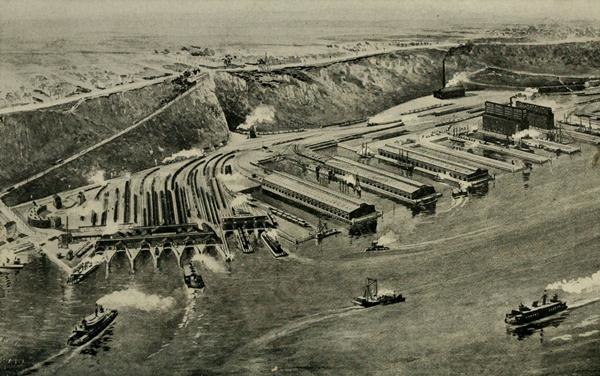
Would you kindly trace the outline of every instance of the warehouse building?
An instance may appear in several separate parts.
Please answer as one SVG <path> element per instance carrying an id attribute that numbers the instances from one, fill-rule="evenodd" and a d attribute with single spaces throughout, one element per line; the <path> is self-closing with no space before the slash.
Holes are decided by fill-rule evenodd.
<path id="1" fill-rule="evenodd" d="M 523 108 L 514 107 L 507 105 L 486 101 L 483 116 L 483 131 L 507 137 L 514 135 L 516 133 L 528 128 L 527 110 Z"/>
<path id="2" fill-rule="evenodd" d="M 355 224 L 363 222 L 376 221 L 378 214 L 375 209 L 374 205 L 369 204 L 353 197 L 348 196 L 336 191 L 308 181 L 295 176 L 279 172 L 273 172 L 262 179 L 262 190 L 318 212 L 342 221 L 348 223 Z"/>
<path id="3" fill-rule="evenodd" d="M 332 170 L 338 175 L 354 175 L 359 181 L 360 186 L 375 193 L 400 201 L 412 207 L 419 207 L 424 208 L 435 206 L 437 199 L 442 194 L 436 193 L 435 187 L 403 177 L 378 168 L 363 164 L 347 158 L 339 157 L 335 157 L 328 160 L 324 165 Z"/>
<path id="4" fill-rule="evenodd" d="M 516 107 L 526 110 L 526 114 L 527 122 L 529 127 L 533 127 L 545 129 L 554 129 L 554 115 L 552 109 L 549 107 L 541 106 L 529 103 L 521 102 L 516 100 Z"/>
<path id="5" fill-rule="evenodd" d="M 487 169 L 480 168 L 438 157 L 418 147 L 413 147 L 402 145 L 388 144 L 378 149 L 378 154 L 384 157 L 392 159 L 399 162 L 408 163 L 416 167 L 435 173 L 441 173 L 450 176 L 451 178 L 470 183 L 471 187 L 487 182 L 490 178 L 489 174 Z"/>

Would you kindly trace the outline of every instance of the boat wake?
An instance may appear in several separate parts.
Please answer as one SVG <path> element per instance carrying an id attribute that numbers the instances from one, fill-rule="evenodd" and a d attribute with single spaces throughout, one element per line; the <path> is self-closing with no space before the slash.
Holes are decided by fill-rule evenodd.
<path id="1" fill-rule="evenodd" d="M 452 199 L 452 203 L 451 204 L 447 209 L 443 210 L 436 210 L 436 216 L 440 214 L 445 214 L 451 211 L 456 208 L 460 205 L 466 203 L 466 200 L 468 200 L 464 197 L 460 197 L 457 199 Z"/>
<path id="2" fill-rule="evenodd" d="M 197 292 L 185 287 L 187 291 L 186 292 L 187 304 L 184 311 L 184 314 L 181 321 L 178 325 L 178 328 L 181 329 L 187 327 L 191 317 L 191 315 L 195 309 L 196 299 L 195 299 Z"/>
<path id="3" fill-rule="evenodd" d="M 299 263 L 312 265 L 317 263 L 316 260 L 302 256 L 299 255 L 288 251 L 288 259 L 299 262 Z M 322 263 L 321 261 L 318 263 Z"/>
<path id="4" fill-rule="evenodd" d="M 464 233 L 456 235 L 449 237 L 442 238 L 410 244 L 403 245 L 393 249 L 395 250 L 408 250 L 416 248 L 420 248 L 444 242 L 458 239 L 463 238 L 476 236 L 480 235 L 500 226 L 501 225 L 493 225 L 495 226 L 490 226 L 469 232 Z"/>
<path id="5" fill-rule="evenodd" d="M 62 348 L 62 350 L 55 354 L 42 361 L 37 363 L 30 367 L 20 372 L 19 375 L 28 375 L 36 372 L 42 368 L 49 366 L 53 364 L 60 358 L 73 351 L 73 349 L 69 347 Z"/>
<path id="6" fill-rule="evenodd" d="M 239 348 L 235 353 L 240 354 L 246 353 L 248 351 L 256 351 L 257 347 L 263 347 L 278 339 L 282 338 L 302 330 L 314 324 L 335 318 L 339 318 L 366 311 L 363 307 L 351 306 L 338 309 L 330 310 L 303 317 L 288 323 L 272 330 L 255 339 L 249 343 Z M 230 357 L 229 362 L 236 358 L 234 355 Z"/>

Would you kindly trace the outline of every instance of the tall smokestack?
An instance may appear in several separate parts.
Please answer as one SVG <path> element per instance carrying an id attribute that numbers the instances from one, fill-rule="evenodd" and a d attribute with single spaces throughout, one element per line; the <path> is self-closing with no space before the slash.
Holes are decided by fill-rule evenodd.
<path id="1" fill-rule="evenodd" d="M 446 84 L 445 69 L 445 61 L 446 57 L 444 57 L 442 61 L 442 88 L 445 88 Z"/>

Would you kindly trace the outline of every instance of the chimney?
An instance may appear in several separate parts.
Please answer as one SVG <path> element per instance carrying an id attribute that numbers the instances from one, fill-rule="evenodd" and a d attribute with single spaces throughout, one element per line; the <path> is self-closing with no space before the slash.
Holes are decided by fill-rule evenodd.
<path id="1" fill-rule="evenodd" d="M 442 61 L 442 88 L 445 88 L 446 84 L 445 69 L 445 58 L 446 60 L 445 56 Z"/>

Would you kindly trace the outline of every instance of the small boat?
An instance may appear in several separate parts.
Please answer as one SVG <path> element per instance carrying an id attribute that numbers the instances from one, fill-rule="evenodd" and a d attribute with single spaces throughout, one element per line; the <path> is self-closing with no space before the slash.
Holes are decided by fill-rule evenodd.
<path id="1" fill-rule="evenodd" d="M 379 245 L 377 240 L 374 240 L 370 246 L 364 249 L 364 252 L 385 251 L 391 249 L 387 246 Z"/>
<path id="2" fill-rule="evenodd" d="M 395 292 L 389 293 L 378 294 L 378 284 L 376 279 L 367 278 L 367 283 L 364 288 L 364 292 L 362 296 L 356 297 L 353 301 L 354 304 L 367 308 L 377 305 L 384 305 L 393 304 L 406 301 L 402 294 L 399 294 Z"/>
<path id="3" fill-rule="evenodd" d="M 530 323 L 547 317 L 568 309 L 567 303 L 559 299 L 556 293 L 549 301 L 545 291 L 543 292 L 541 305 L 538 300 L 533 302 L 531 307 L 521 304 L 520 304 L 518 308 L 513 310 L 505 316 L 505 323 L 512 325 L 521 325 Z"/>
<path id="4" fill-rule="evenodd" d="M 80 282 L 97 268 L 99 265 L 98 263 L 87 260 L 76 266 L 69 276 L 67 280 L 68 284 L 74 285 Z"/>
<path id="5" fill-rule="evenodd" d="M 205 284 L 200 274 L 196 270 L 193 266 L 191 262 L 187 265 L 184 265 L 183 271 L 184 275 L 184 281 L 187 287 L 191 289 L 201 289 L 205 287 Z"/>
<path id="6" fill-rule="evenodd" d="M 457 198 L 464 197 L 468 196 L 468 191 L 463 189 L 453 189 L 452 194 L 452 198 L 456 199 Z"/>
<path id="7" fill-rule="evenodd" d="M 1 263 L 0 266 L 0 270 L 18 270 L 22 269 L 25 265 L 21 262 L 20 258 L 16 257 L 12 262 L 8 257 L 5 262 Z"/>
<path id="8" fill-rule="evenodd" d="M 86 316 L 73 330 L 66 343 L 71 346 L 80 346 L 87 343 L 97 336 L 113 322 L 118 313 L 116 310 L 106 310 L 101 306 L 97 306 L 94 314 Z"/>
<path id="9" fill-rule="evenodd" d="M 278 258 L 288 256 L 288 254 L 283 248 L 279 242 L 274 235 L 268 234 L 265 230 L 260 236 L 264 243 L 270 251 L 274 257 Z"/>

